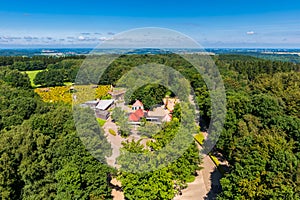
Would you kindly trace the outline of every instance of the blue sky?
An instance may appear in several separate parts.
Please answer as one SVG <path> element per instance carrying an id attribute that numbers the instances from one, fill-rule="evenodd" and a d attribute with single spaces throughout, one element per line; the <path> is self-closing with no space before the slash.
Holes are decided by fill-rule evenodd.
<path id="1" fill-rule="evenodd" d="M 100 42 L 120 32 L 135 28 L 146 27 L 161 27 L 173 29 L 183 33 L 193 38 L 205 47 L 281 47 L 300 48 L 300 1 L 281 1 L 259 0 L 245 1 L 238 0 L 192 1 L 146 0 L 116 1 L 88 0 L 83 1 L 75 0 L 71 1 L 61 0 L 44 1 L 30 0 L 0 0 L 0 48 L 11 47 L 94 47 Z"/>

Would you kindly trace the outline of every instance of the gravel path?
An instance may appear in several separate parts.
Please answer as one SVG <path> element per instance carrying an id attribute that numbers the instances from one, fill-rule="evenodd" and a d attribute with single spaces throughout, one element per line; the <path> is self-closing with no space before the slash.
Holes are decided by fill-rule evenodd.
<path id="1" fill-rule="evenodd" d="M 217 169 L 214 163 L 209 156 L 205 155 L 201 155 L 203 156 L 203 161 L 201 167 L 203 168 L 199 171 L 197 171 L 198 176 L 195 178 L 194 182 L 188 184 L 188 187 L 182 191 L 182 195 L 178 196 L 177 196 L 172 200 L 201 200 L 203 199 L 208 200 L 215 199 L 220 187 L 220 180 L 222 176 L 220 172 Z M 197 144 L 197 145 L 200 151 L 202 148 L 201 146 Z"/>
<path id="2" fill-rule="evenodd" d="M 113 135 L 109 133 L 109 129 L 111 129 L 115 131 L 117 134 L 118 130 L 116 124 L 111 121 L 111 119 L 110 117 L 104 125 L 103 128 L 108 141 L 111 145 L 112 149 L 112 154 L 110 157 L 106 158 L 108 165 L 118 168 L 120 167 L 116 164 L 116 159 L 120 154 L 120 149 L 122 146 L 122 142 L 126 140 L 119 135 L 113 136 Z"/>

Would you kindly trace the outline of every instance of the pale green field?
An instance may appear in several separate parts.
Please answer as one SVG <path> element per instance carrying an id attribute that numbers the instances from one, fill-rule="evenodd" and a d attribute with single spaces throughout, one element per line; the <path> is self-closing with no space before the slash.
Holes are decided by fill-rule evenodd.
<path id="1" fill-rule="evenodd" d="M 32 87 L 36 87 L 38 86 L 34 84 L 34 81 L 33 81 L 36 76 L 37 73 L 42 71 L 44 70 L 36 70 L 32 71 L 25 71 L 24 73 L 28 74 L 29 77 L 31 82 Z"/>

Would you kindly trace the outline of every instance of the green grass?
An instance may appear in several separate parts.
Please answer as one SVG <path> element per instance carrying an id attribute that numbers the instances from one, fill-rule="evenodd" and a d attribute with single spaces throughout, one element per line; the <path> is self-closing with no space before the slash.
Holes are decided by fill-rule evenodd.
<path id="1" fill-rule="evenodd" d="M 36 87 L 38 86 L 34 84 L 34 78 L 36 77 L 37 73 L 41 72 L 42 71 L 44 70 L 35 70 L 33 71 L 25 71 L 24 73 L 28 74 L 29 77 L 31 82 L 32 87 Z"/>
<path id="2" fill-rule="evenodd" d="M 64 82 L 64 85 L 67 86 L 72 86 L 74 84 L 71 82 Z"/>
<path id="3" fill-rule="evenodd" d="M 99 124 L 101 128 L 106 122 L 107 121 L 99 118 L 97 118 L 97 121 Z"/>

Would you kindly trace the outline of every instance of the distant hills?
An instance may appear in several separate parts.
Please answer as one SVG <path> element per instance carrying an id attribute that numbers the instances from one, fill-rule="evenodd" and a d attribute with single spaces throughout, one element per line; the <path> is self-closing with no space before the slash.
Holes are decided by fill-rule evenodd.
<path id="1" fill-rule="evenodd" d="M 208 55 L 223 54 L 236 54 L 247 55 L 267 59 L 281 61 L 286 61 L 291 62 L 300 63 L 300 49 L 294 49 L 272 48 L 273 49 L 267 48 L 209 48 L 205 50 Z M 26 49 L 0 49 L 0 56 L 22 56 L 26 57 L 39 56 L 54 56 L 58 57 L 63 56 L 86 55 L 92 52 L 94 53 L 101 54 L 109 52 L 110 53 L 123 53 L 129 51 L 126 49 L 97 49 L 97 50 L 90 48 L 59 48 L 55 49 L 53 48 L 47 49 L 43 48 L 30 48 Z M 159 49 L 148 49 L 144 49 L 131 51 L 127 54 L 163 54 L 172 52 L 181 54 L 192 53 L 203 53 L 203 49 L 172 49 L 164 51 Z"/>

